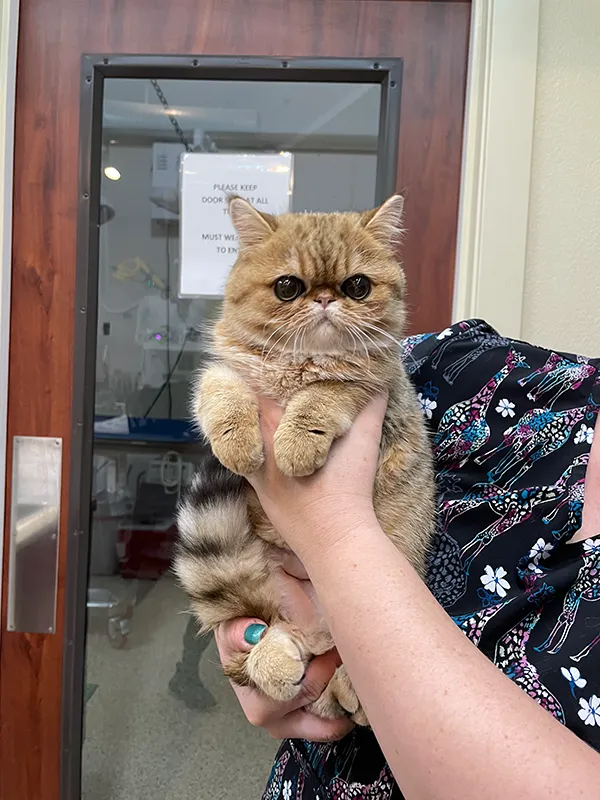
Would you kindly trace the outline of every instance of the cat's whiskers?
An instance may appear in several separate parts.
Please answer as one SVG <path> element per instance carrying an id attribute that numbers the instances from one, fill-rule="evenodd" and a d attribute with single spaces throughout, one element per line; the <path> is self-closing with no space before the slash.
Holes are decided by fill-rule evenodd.
<path id="1" fill-rule="evenodd" d="M 353 331 L 351 325 L 346 324 L 346 328 L 352 339 L 353 345 L 353 349 L 352 356 L 355 357 L 357 350 L 357 343 L 360 343 L 360 341 Z"/>
<path id="2" fill-rule="evenodd" d="M 287 328 L 293 324 L 294 320 L 288 320 L 280 325 L 273 334 L 269 338 L 262 349 L 261 357 L 263 365 L 267 362 L 274 348 L 287 336 L 286 341 L 283 346 L 283 348 L 291 336 L 294 332 L 294 330 L 288 333 Z M 264 351 L 268 343 L 275 333 L 280 333 L 282 334 L 278 337 L 265 355 Z"/>
<path id="3" fill-rule="evenodd" d="M 357 331 L 356 336 L 359 342 L 363 347 L 365 351 L 366 357 L 366 362 L 365 377 L 374 377 L 373 371 L 371 367 L 371 354 L 369 351 L 368 344 L 364 340 L 362 336 L 360 331 Z"/>
<path id="4" fill-rule="evenodd" d="M 261 358 L 263 357 L 266 349 L 269 343 L 274 336 L 283 331 L 291 324 L 292 324 L 293 320 L 286 320 L 275 328 L 275 329 L 269 336 L 264 343 L 261 352 Z M 263 329 L 266 328 L 266 323 Z M 276 344 L 279 339 L 274 343 Z"/>
<path id="5" fill-rule="evenodd" d="M 363 338 L 362 333 L 358 327 L 352 323 L 345 321 L 346 328 L 352 337 L 354 342 L 354 346 L 353 355 L 356 351 L 356 343 L 362 345 L 365 351 L 366 356 L 367 360 L 368 368 L 370 368 L 370 355 L 367 344 Z"/>
<path id="6" fill-rule="evenodd" d="M 385 337 L 398 346 L 401 346 L 401 341 L 393 336 L 389 333 L 381 328 L 375 325 L 364 320 L 362 320 L 360 324 L 372 330 L 380 335 Z"/>
<path id="7" fill-rule="evenodd" d="M 401 345 L 401 340 L 397 338 L 387 331 L 374 323 L 363 319 L 360 324 L 379 334 L 390 340 L 397 345 Z"/>
<path id="8" fill-rule="evenodd" d="M 297 330 L 297 335 L 294 341 L 292 356 L 292 359 L 295 363 L 296 359 L 296 347 L 298 343 L 298 336 L 300 336 L 300 342 L 299 353 L 302 357 L 304 337 L 310 326 L 311 320 L 308 320 L 301 324 Z"/>
<path id="9" fill-rule="evenodd" d="M 362 330 L 359 325 L 355 325 L 360 335 L 370 343 L 371 343 L 377 352 L 382 350 L 381 344 L 375 340 L 373 336 L 366 331 Z"/>
<path id="10" fill-rule="evenodd" d="M 372 368 L 371 356 L 372 354 L 369 349 L 368 344 L 372 341 L 368 335 L 357 326 L 349 322 L 355 332 L 355 336 L 362 345 L 364 347 L 367 360 L 366 370 L 364 373 L 365 377 L 371 378 L 377 381 L 377 376 Z M 376 353 L 380 348 L 375 344 Z"/>
<path id="11" fill-rule="evenodd" d="M 353 327 L 358 333 L 362 341 L 366 341 L 369 345 L 371 345 L 375 353 L 382 352 L 387 348 L 379 342 L 369 333 L 361 328 L 359 324 L 353 323 L 347 323 L 352 325 Z M 369 350 L 369 355 L 371 354 Z"/>
<path id="12" fill-rule="evenodd" d="M 304 352 L 303 351 L 304 345 L 304 339 L 309 328 L 309 324 L 305 324 L 303 329 L 301 338 L 300 343 L 300 353 Z"/>
<path id="13" fill-rule="evenodd" d="M 286 351 L 287 346 L 291 339 L 297 335 L 297 329 L 293 329 L 286 335 L 282 345 L 278 354 L 277 361 L 281 361 L 283 358 Z M 280 338 L 277 343 L 282 342 Z M 283 336 L 281 337 L 283 340 Z"/>
<path id="14" fill-rule="evenodd" d="M 280 345 L 277 361 L 281 361 L 286 354 L 286 350 L 291 339 L 294 337 L 294 348 L 295 348 L 298 336 L 303 330 L 307 328 L 308 323 L 305 323 L 288 332 L 284 332 L 277 340 L 271 348 L 263 360 L 263 367 L 269 357 L 275 346 Z M 294 319 L 288 323 L 291 324 L 295 322 Z"/>
<path id="15" fill-rule="evenodd" d="M 262 347 L 261 354 L 262 370 L 271 361 L 273 352 L 277 349 L 277 356 L 275 361 L 279 363 L 287 358 L 293 363 L 297 363 L 309 356 L 318 354 L 307 351 L 307 338 L 314 326 L 314 320 L 310 318 L 298 325 L 296 319 L 287 320 L 277 326 L 268 337 Z M 388 351 L 393 344 L 400 344 L 397 339 L 375 324 L 362 320 L 355 322 L 342 318 L 336 320 L 337 330 L 338 335 L 347 336 L 352 343 L 352 352 L 347 355 L 351 361 L 364 360 L 358 355 L 360 347 L 364 352 L 368 376 L 373 376 L 371 360 L 374 355 Z"/>

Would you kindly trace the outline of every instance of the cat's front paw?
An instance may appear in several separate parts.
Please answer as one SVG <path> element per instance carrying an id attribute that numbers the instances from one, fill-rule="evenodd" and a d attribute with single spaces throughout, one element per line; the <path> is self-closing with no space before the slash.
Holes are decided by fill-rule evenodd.
<path id="1" fill-rule="evenodd" d="M 210 439 L 211 448 L 215 456 L 226 468 L 239 475 L 251 475 L 261 467 L 264 461 L 263 442 L 260 430 L 258 425 L 241 425 L 235 424 L 223 431 L 217 436 Z"/>
<path id="2" fill-rule="evenodd" d="M 293 420 L 288 421 L 284 418 L 280 424 L 274 436 L 274 455 L 277 466 L 285 475 L 298 477 L 311 475 L 325 463 L 333 440 L 333 434 L 322 428 L 309 428 L 303 425 L 295 424 Z"/>

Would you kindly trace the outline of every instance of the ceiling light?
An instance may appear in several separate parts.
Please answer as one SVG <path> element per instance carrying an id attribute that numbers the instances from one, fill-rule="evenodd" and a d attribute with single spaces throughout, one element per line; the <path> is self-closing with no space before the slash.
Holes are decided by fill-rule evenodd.
<path id="1" fill-rule="evenodd" d="M 121 174 L 117 168 L 112 166 L 108 166 L 104 168 L 104 175 L 109 179 L 113 181 L 117 181 L 121 178 Z"/>

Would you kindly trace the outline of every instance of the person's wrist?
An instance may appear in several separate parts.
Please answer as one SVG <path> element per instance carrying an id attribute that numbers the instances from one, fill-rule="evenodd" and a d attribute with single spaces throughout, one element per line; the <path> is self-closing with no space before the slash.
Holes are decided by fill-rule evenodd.
<path id="1" fill-rule="evenodd" d="M 307 568 L 314 559 L 327 559 L 334 556 L 339 547 L 369 536 L 369 531 L 381 530 L 371 503 L 349 505 L 346 509 L 339 510 L 334 513 L 315 513 L 315 509 L 306 509 L 290 527 L 285 537 L 288 544 Z M 334 506 L 339 509 L 339 503 Z"/>

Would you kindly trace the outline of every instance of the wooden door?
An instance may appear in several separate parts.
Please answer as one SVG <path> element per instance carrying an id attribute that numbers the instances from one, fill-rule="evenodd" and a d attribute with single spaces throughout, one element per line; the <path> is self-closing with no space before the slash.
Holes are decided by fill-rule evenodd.
<path id="1" fill-rule="evenodd" d="M 411 300 L 410 332 L 438 329 L 450 322 L 453 285 L 470 12 L 470 2 L 437 2 L 393 0 L 258 0 L 250 5 L 243 0 L 131 0 L 126 4 L 103 0 L 22 0 L 18 55 L 10 353 L 8 443 L 16 436 L 53 436 L 63 441 L 62 502 L 55 634 L 7 632 L 6 591 L 3 595 L 0 685 L 0 797 L 4 800 L 57 800 L 60 796 L 76 798 L 75 789 L 65 782 L 61 793 L 61 765 L 79 760 L 79 752 L 66 752 L 61 730 L 64 708 L 80 702 L 78 689 L 64 680 L 64 661 L 82 641 L 65 641 L 65 614 L 70 612 L 66 595 L 68 550 L 72 553 L 82 532 L 74 528 L 69 513 L 69 490 L 82 465 L 71 454 L 72 437 L 91 436 L 72 415 L 73 396 L 80 391 L 73 369 L 75 317 L 84 311 L 76 305 L 75 285 L 78 197 L 78 139 L 81 55 L 85 53 L 227 55 L 296 57 L 397 58 L 404 59 L 403 93 L 396 188 L 406 193 L 406 241 L 404 255 Z M 11 498 L 11 446 L 7 452 L 7 498 Z M 7 502 L 6 537 L 8 554 L 9 506 Z M 7 580 L 7 556 L 2 579 Z"/>

